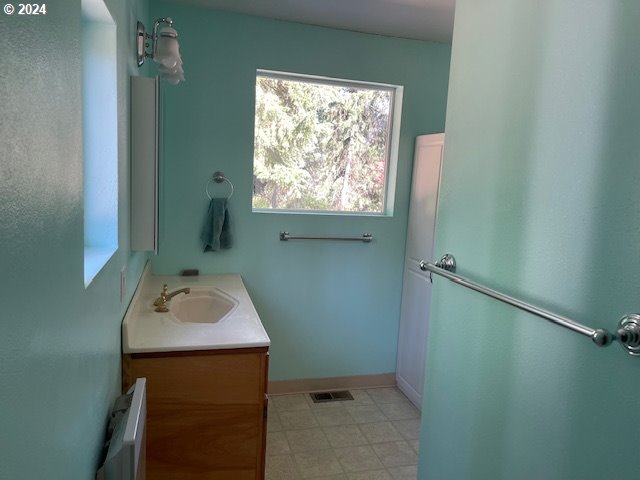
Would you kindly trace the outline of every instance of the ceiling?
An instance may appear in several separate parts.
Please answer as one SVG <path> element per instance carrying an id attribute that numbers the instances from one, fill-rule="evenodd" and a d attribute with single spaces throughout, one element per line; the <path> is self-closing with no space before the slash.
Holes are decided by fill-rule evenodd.
<path id="1" fill-rule="evenodd" d="M 171 0 L 175 3 L 180 3 L 277 19 L 368 33 L 397 37 L 450 43 L 452 35 L 455 0 Z"/>

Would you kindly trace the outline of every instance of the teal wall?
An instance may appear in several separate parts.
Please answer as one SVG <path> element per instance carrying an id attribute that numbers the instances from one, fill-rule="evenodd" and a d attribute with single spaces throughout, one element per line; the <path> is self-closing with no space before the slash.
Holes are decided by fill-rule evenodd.
<path id="1" fill-rule="evenodd" d="M 129 252 L 128 117 L 128 75 L 135 72 L 133 35 L 136 18 L 147 19 L 145 1 L 112 0 L 107 2 L 118 26 L 118 116 L 120 249 L 87 289 L 83 286 L 83 191 L 80 0 L 49 3 L 46 17 L 0 16 L 0 96 L 2 103 L 0 166 L 0 262 L 1 269 L 0 360 L 0 478 L 15 480 L 53 479 L 86 480 L 94 478 L 111 404 L 120 391 L 120 322 L 141 273 L 146 256 Z M 120 303 L 120 269 L 127 266 L 129 288 L 124 302 Z"/>
<path id="2" fill-rule="evenodd" d="M 162 3 L 153 3 L 154 15 L 171 15 L 178 30 L 187 81 L 177 87 L 164 87 L 164 144 L 160 256 L 152 260 L 155 273 L 176 273 L 185 268 L 199 268 L 202 273 L 240 272 L 272 341 L 270 364 L 270 380 L 387 373 L 395 371 L 397 337 L 408 204 L 414 140 L 417 134 L 440 132 L 444 128 L 450 49 L 447 45 L 382 37 Z M 388 218 L 260 213 L 251 213 L 255 75 L 259 68 L 403 85 L 404 91 L 395 214 Z M 235 223 L 235 246 L 229 251 L 203 254 L 198 239 L 208 202 L 203 188 L 215 170 L 222 170 L 236 187 L 229 209 Z M 282 229 L 294 234 L 325 235 L 358 235 L 370 231 L 375 237 L 373 244 L 329 242 L 280 242 L 277 235 Z M 211 191 L 226 195 L 228 186 L 213 186 Z"/>
<path id="3" fill-rule="evenodd" d="M 622 314 L 640 311 L 640 254 L 640 160 L 640 97 L 637 92 L 640 79 L 640 3 L 617 0 L 549 0 L 541 3 L 527 0 L 458 0 L 454 32 L 444 160 L 435 252 L 455 254 L 460 274 L 593 326 L 614 329 Z M 638 477 L 637 466 L 630 458 L 639 436 L 626 415 L 638 406 L 640 359 L 628 356 L 616 345 L 600 350 L 588 339 L 438 278 L 434 282 L 427 364 L 419 478 L 457 480 L 591 480 Z"/>

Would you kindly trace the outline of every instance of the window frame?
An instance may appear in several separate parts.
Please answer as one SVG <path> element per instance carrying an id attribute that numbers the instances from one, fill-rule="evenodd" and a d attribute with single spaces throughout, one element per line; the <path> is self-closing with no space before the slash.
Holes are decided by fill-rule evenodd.
<path id="1" fill-rule="evenodd" d="M 259 208 L 253 207 L 253 185 L 251 198 L 252 208 L 252 213 L 276 213 L 306 215 L 370 216 L 375 217 L 392 217 L 394 212 L 399 144 L 403 95 L 403 86 L 386 83 L 374 82 L 298 73 L 263 69 L 256 69 L 256 86 L 259 77 L 263 77 L 316 84 L 372 90 L 383 90 L 391 93 L 389 117 L 389 127 L 387 137 L 384 189 L 381 211 L 370 211 L 364 212 L 331 210 L 271 208 Z M 255 103 L 256 98 L 254 92 L 254 138 L 252 172 L 255 164 Z"/>

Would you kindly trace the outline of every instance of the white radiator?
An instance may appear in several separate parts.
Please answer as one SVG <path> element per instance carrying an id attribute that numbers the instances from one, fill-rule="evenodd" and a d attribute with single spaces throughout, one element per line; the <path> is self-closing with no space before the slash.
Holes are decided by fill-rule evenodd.
<path id="1" fill-rule="evenodd" d="M 145 440 L 146 418 L 146 379 L 140 377 L 127 393 L 131 398 L 130 406 L 124 411 L 123 417 L 119 419 L 113 431 L 104 463 L 97 474 L 97 480 L 145 480 Z"/>

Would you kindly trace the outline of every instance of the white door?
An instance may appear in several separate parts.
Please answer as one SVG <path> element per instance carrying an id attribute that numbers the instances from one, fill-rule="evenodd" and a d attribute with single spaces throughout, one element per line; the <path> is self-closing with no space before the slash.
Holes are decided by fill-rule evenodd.
<path id="1" fill-rule="evenodd" d="M 417 407 L 421 409 L 423 393 L 429 312 L 431 298 L 431 283 L 429 273 L 419 269 L 419 262 L 424 259 L 433 259 L 433 247 L 439 183 L 444 141 L 444 134 L 420 135 L 416 140 L 412 186 L 406 247 L 405 267 L 399 335 L 396 377 L 398 386 Z"/>

